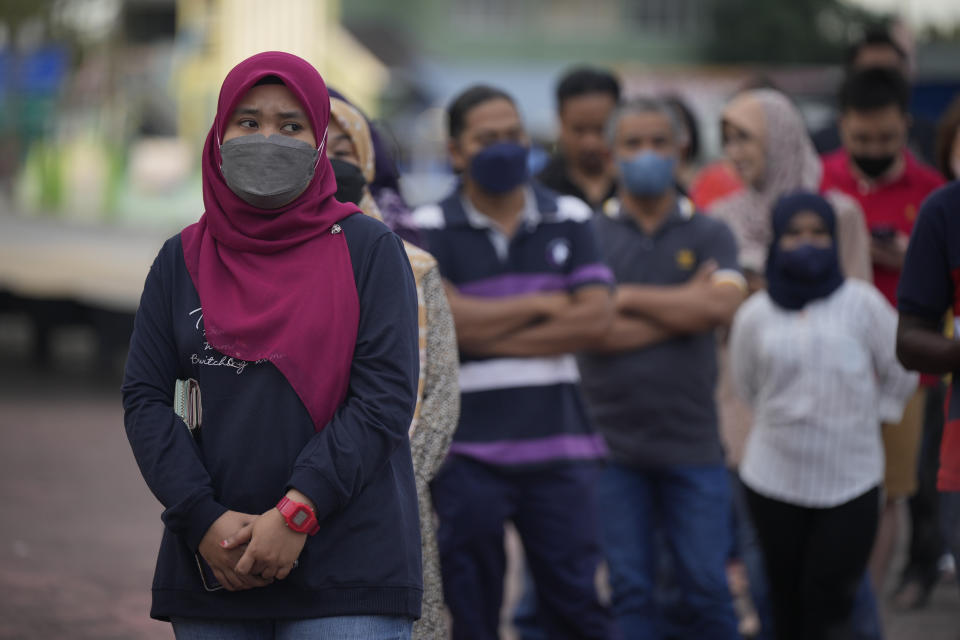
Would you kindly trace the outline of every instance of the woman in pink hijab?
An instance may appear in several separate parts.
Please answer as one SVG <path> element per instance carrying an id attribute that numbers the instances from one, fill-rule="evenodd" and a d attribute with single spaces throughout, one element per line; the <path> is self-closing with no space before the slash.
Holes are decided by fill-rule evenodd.
<path id="1" fill-rule="evenodd" d="M 322 78 L 308 62 L 289 54 L 268 51 L 241 62 L 226 77 L 202 156 L 204 215 L 163 246 L 147 277 L 131 343 L 123 388 L 126 431 L 144 478 L 163 506 L 164 532 L 153 587 L 152 617 L 172 621 L 177 639 L 319 637 L 343 640 L 408 638 L 421 601 L 418 507 L 407 431 L 413 416 L 419 367 L 416 287 L 402 244 L 383 224 L 334 199 L 337 185 L 324 149 L 331 104 Z"/>

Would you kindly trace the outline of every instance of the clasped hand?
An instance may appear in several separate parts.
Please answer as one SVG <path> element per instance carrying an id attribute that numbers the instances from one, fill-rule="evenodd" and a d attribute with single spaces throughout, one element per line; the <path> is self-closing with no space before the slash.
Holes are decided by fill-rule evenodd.
<path id="1" fill-rule="evenodd" d="M 206 533 L 199 546 L 199 552 L 210 566 L 219 582 L 229 591 L 238 591 L 269 585 L 275 580 L 282 580 L 289 575 L 306 541 L 306 534 L 295 532 L 288 528 L 281 514 L 274 507 L 259 516 L 232 511 L 228 511 L 218 518 Z"/>

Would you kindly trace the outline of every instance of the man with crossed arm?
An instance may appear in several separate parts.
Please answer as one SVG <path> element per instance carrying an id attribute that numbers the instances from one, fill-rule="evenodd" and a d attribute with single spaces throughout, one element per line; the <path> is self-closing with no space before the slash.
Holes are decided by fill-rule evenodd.
<path id="1" fill-rule="evenodd" d="M 463 92 L 449 106 L 449 155 L 461 179 L 456 191 L 439 204 L 420 208 L 414 215 L 446 281 L 461 352 L 461 416 L 448 459 L 431 486 L 439 521 L 438 538 L 446 601 L 452 613 L 454 639 L 497 640 L 505 570 L 504 523 L 511 520 L 520 534 L 537 591 L 540 623 L 551 639 L 604 639 L 612 637 L 608 611 L 599 603 L 594 580 L 600 560 L 594 492 L 597 462 L 607 454 L 602 439 L 589 429 L 578 386 L 579 374 L 572 352 L 599 345 L 612 320 L 611 273 L 600 261 L 592 231 L 590 207 L 575 198 L 558 195 L 530 181 L 527 166 L 528 139 L 513 99 L 498 89 L 478 85 Z"/>
<path id="2" fill-rule="evenodd" d="M 659 639 L 665 635 L 655 596 L 658 572 L 656 534 L 662 531 L 682 596 L 683 637 L 700 640 L 740 638 L 724 569 L 731 544 L 731 491 L 718 430 L 714 396 L 717 376 L 715 329 L 728 324 L 745 295 L 746 282 L 738 270 L 736 243 L 725 224 L 695 212 L 692 203 L 678 194 L 675 183 L 679 128 L 671 109 L 660 100 L 638 99 L 621 106 L 610 121 L 609 135 L 619 171 L 619 201 L 610 201 L 596 223 L 601 252 L 617 279 L 616 312 L 612 327 L 600 349 L 579 359 L 590 417 L 607 442 L 612 460 L 601 477 L 598 490 L 603 544 L 611 574 L 614 615 L 625 638 Z"/>

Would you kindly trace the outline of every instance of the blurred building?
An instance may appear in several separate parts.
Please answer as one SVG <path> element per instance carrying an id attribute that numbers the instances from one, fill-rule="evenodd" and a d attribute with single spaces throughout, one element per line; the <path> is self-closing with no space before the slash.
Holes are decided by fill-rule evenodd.
<path id="1" fill-rule="evenodd" d="M 304 57 L 320 71 L 329 85 L 340 89 L 370 113 L 377 113 L 380 95 L 388 80 L 388 69 L 340 23 L 340 0 L 291 0 L 269 5 L 257 0 L 79 0 L 39 3 L 34 20 L 38 43 L 27 46 L 0 46 L 0 107 L 15 113 L 12 128 L 19 132 L 20 145 L 0 145 L 0 171 L 14 159 L 20 166 L 0 175 L 0 205 L 3 200 L 4 175 L 15 175 L 13 185 L 15 207 L 22 212 L 86 222 L 119 222 L 174 228 L 197 218 L 202 209 L 199 169 L 199 153 L 214 116 L 220 85 L 228 70 L 247 56 L 266 50 L 282 50 Z M 6 75 L 16 78 L 13 108 L 3 107 L 10 102 Z"/>
<path id="2" fill-rule="evenodd" d="M 180 136 L 192 140 L 202 140 L 210 125 L 221 80 L 231 68 L 246 57 L 266 50 L 280 50 L 295 54 L 309 61 L 320 71 L 329 86 L 335 87 L 372 113 L 377 112 L 379 95 L 387 81 L 387 68 L 340 24 L 340 0 L 285 0 L 281 8 L 278 4 L 269 5 L 261 0 L 167 0 L 168 5 L 176 4 L 176 41 L 174 75 L 180 116 L 178 129 Z M 160 0 L 138 0 L 155 4 Z"/>
<path id="3" fill-rule="evenodd" d="M 707 6 L 710 0 L 512 0 L 367 0 L 344 3 L 343 22 L 360 34 L 391 29 L 415 44 L 424 56 L 452 60 L 559 60 L 604 61 L 622 59 L 677 62 L 695 60 L 697 39 L 709 29 Z"/>
<path id="4" fill-rule="evenodd" d="M 496 83 L 511 92 L 522 106 L 529 126 L 536 137 L 552 137 L 553 119 L 553 86 L 559 73 L 572 64 L 590 63 L 616 67 L 628 62 L 656 66 L 664 64 L 692 64 L 698 60 L 699 46 L 710 29 L 708 9 L 713 0 L 468 0 L 363 0 L 343 4 L 342 22 L 393 71 L 385 97 L 389 111 L 397 112 L 412 104 L 423 108 L 445 100 L 462 88 L 476 82 Z"/>
<path id="5" fill-rule="evenodd" d="M 496 84 L 514 96 L 534 140 L 548 148 L 556 130 L 554 91 L 559 76 L 571 66 L 586 63 L 609 68 L 622 76 L 626 94 L 671 93 L 685 98 L 705 129 L 702 139 L 708 155 L 718 147 L 716 115 L 731 94 L 760 71 L 799 99 L 814 129 L 830 119 L 840 65 L 807 67 L 718 66 L 704 59 L 704 44 L 718 35 L 711 19 L 719 0 L 277 0 L 37 0 L 36 14 L 51 14 L 46 39 L 29 52 L 3 45 L 4 10 L 0 10 L 0 108 L 16 116 L 0 123 L 17 133 L 0 141 L 0 204 L 13 183 L 19 204 L 79 220 L 175 224 L 195 218 L 201 207 L 198 154 L 212 119 L 221 80 L 229 69 L 247 55 L 275 48 L 300 55 L 315 65 L 329 82 L 379 122 L 405 173 L 429 177 L 446 173 L 444 107 L 455 93 L 474 83 Z M 916 104 L 934 118 L 956 87 L 956 47 L 946 46 L 933 57 L 918 49 Z M 449 181 L 410 193 L 414 200 L 432 199 Z M 60 40 L 66 23 L 87 33 L 69 44 Z M 11 92 L 9 77 L 32 78 L 29 92 L 16 84 Z M 936 79 L 928 78 L 931 66 L 944 69 Z"/>

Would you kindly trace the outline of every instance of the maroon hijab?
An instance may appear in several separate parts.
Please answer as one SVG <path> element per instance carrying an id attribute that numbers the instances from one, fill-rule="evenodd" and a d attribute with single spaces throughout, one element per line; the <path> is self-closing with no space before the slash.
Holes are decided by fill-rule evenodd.
<path id="1" fill-rule="evenodd" d="M 322 147 L 313 179 L 302 194 L 280 209 L 264 210 L 249 205 L 230 190 L 221 172 L 220 144 L 233 110 L 249 89 L 266 76 L 278 76 L 302 104 L 309 118 L 319 146 L 323 147 L 330 115 L 328 91 L 319 73 L 304 59 L 282 52 L 264 52 L 242 61 L 228 73 L 221 88 L 216 117 L 205 143 L 202 160 L 202 178 L 205 212 L 198 222 L 184 229 L 181 235 L 186 265 L 201 301 L 206 340 L 223 354 L 248 361 L 269 360 L 281 371 L 305 405 L 318 431 L 324 427 L 345 398 L 359 322 L 359 302 L 346 237 L 332 225 L 359 210 L 335 200 L 336 180 Z"/>

